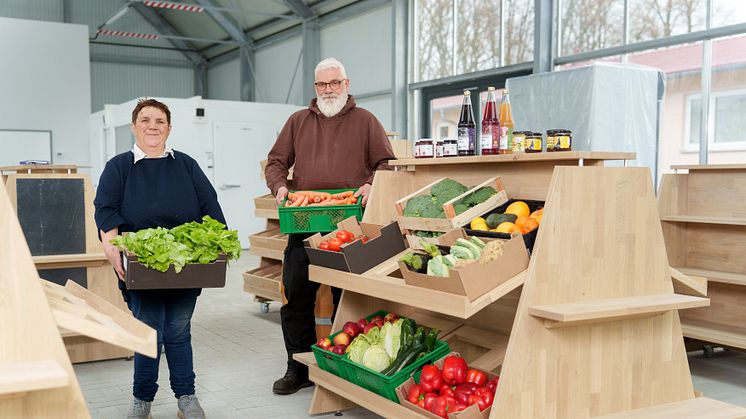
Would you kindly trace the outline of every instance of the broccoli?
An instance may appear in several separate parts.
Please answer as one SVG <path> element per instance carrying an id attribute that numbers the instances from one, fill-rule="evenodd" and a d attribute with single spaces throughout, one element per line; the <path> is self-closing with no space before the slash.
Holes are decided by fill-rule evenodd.
<path id="1" fill-rule="evenodd" d="M 421 210 L 420 216 L 426 218 L 445 218 L 445 214 L 442 207 L 436 205 L 431 202 Z"/>
<path id="2" fill-rule="evenodd" d="M 443 234 L 442 232 L 424 231 L 416 230 L 418 231 L 414 231 L 414 235 L 417 237 L 421 237 L 432 238 L 438 237 Z"/>
<path id="3" fill-rule="evenodd" d="M 486 201 L 488 199 L 494 195 L 498 193 L 494 188 L 489 186 L 486 186 L 478 189 L 464 198 L 461 203 L 469 207 L 472 207 Z"/>
<path id="4" fill-rule="evenodd" d="M 462 184 L 451 179 L 446 178 L 434 185 L 431 189 L 432 200 L 436 205 L 441 206 L 446 202 L 462 194 L 468 190 L 468 188 Z"/>
<path id="5" fill-rule="evenodd" d="M 464 212 L 470 208 L 466 205 L 462 203 L 458 203 L 454 205 L 454 210 L 456 215 L 458 215 Z"/>
<path id="6" fill-rule="evenodd" d="M 433 204 L 429 196 L 418 196 L 408 200 L 406 206 L 403 211 L 403 216 L 414 217 L 421 217 L 424 209 Z"/>

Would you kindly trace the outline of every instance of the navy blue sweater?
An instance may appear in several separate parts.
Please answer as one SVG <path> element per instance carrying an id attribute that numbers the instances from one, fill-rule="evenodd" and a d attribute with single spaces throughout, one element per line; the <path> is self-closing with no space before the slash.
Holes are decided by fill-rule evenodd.
<path id="1" fill-rule="evenodd" d="M 174 150 L 174 158 L 143 159 L 134 164 L 134 154 L 129 151 L 114 157 L 108 162 L 101 176 L 94 201 L 95 211 L 95 219 L 98 229 L 106 232 L 119 226 L 119 233 L 157 227 L 171 228 L 192 221 L 200 221 L 205 214 L 225 224 L 225 219 L 217 200 L 217 194 L 207 178 L 195 160 L 186 154 Z"/>

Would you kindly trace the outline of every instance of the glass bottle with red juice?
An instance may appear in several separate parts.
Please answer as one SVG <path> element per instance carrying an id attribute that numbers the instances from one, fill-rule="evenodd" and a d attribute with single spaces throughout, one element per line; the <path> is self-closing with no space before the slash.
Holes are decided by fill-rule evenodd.
<path id="1" fill-rule="evenodd" d="M 480 142 L 482 155 L 493 155 L 498 153 L 500 142 L 500 138 L 499 123 L 497 111 L 497 106 L 494 87 L 488 87 L 488 94 L 481 125 L 481 140 Z"/>

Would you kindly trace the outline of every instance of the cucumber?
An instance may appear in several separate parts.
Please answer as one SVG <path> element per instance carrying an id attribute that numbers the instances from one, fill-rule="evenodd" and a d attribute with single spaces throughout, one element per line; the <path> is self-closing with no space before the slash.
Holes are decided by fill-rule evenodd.
<path id="1" fill-rule="evenodd" d="M 407 366 L 411 364 L 418 358 L 419 354 L 425 351 L 425 345 L 419 342 L 415 342 L 409 350 L 402 356 L 398 357 L 390 367 L 383 371 L 387 371 L 381 373 L 388 376 L 393 375 L 397 373 Z"/>
<path id="2" fill-rule="evenodd" d="M 426 352 L 431 352 L 434 348 L 437 337 L 439 332 L 438 329 L 434 328 L 430 330 L 425 339 L 425 342 Z"/>

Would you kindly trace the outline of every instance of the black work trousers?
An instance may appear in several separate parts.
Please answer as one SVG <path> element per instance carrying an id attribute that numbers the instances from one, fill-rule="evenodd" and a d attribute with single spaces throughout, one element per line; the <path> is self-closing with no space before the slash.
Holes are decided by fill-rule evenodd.
<path id="1" fill-rule="evenodd" d="M 293 372 L 303 377 L 307 377 L 308 371 L 306 366 L 292 359 L 293 354 L 298 353 L 309 352 L 312 345 L 316 343 L 315 324 L 315 317 L 314 313 L 316 294 L 320 284 L 309 280 L 309 260 L 304 248 L 303 241 L 311 234 L 289 234 L 288 243 L 284 253 L 283 268 L 283 276 L 284 292 L 288 303 L 281 307 L 281 322 L 284 341 L 288 357 L 288 371 Z M 334 308 L 333 319 L 341 296 L 341 289 L 332 287 L 332 292 Z"/>

